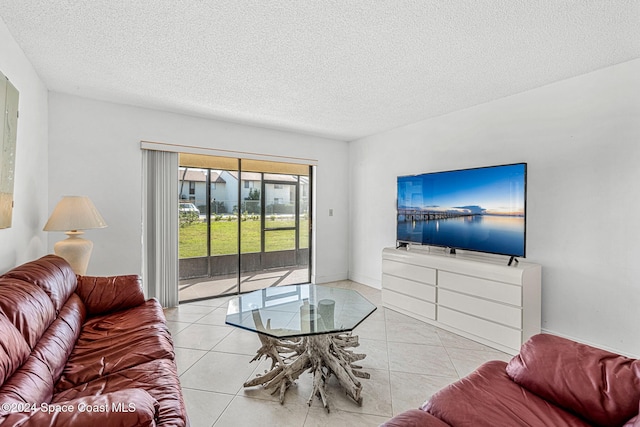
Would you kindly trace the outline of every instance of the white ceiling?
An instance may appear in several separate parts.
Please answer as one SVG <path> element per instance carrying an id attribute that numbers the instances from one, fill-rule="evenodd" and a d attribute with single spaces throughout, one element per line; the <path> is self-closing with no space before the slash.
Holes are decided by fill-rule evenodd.
<path id="1" fill-rule="evenodd" d="M 346 140 L 351 140 L 496 99 L 640 57 L 640 0 L 375 0 L 85 0 L 1 0 L 0 16 L 49 89 L 81 96 Z"/>

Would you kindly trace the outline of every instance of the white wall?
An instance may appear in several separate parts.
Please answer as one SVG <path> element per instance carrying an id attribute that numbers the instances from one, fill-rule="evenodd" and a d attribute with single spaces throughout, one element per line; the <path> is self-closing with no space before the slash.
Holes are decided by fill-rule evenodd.
<path id="1" fill-rule="evenodd" d="M 47 202 L 47 146 L 48 130 L 47 125 L 48 93 L 46 88 L 28 60 L 9 32 L 4 22 L 0 18 L 0 70 L 9 79 L 19 92 L 19 117 L 17 131 L 14 191 L 14 206 L 11 229 L 0 229 L 0 274 L 17 265 L 44 255 L 47 250 L 46 242 L 47 236 L 42 229 L 48 217 Z"/>
<path id="2" fill-rule="evenodd" d="M 346 279 L 348 272 L 348 202 L 347 169 L 348 146 L 344 142 L 163 112 L 87 99 L 60 93 L 51 93 L 49 99 L 49 204 L 53 207 L 62 195 L 89 195 L 108 224 L 108 228 L 86 231 L 86 236 L 94 242 L 94 250 L 87 274 L 99 275 L 122 274 L 141 274 L 142 257 L 141 192 L 142 157 L 140 147 L 140 140 L 197 146 L 237 151 L 318 159 L 315 228 L 323 231 L 317 236 L 316 249 L 315 281 L 319 282 Z M 65 236 L 61 233 L 51 233 L 49 247 Z M 328 217 L 329 208 L 334 209 L 334 217 Z"/>
<path id="3" fill-rule="evenodd" d="M 382 248 L 395 245 L 396 179 L 398 175 L 518 162 L 528 162 L 527 260 L 543 265 L 543 330 L 628 354 L 640 355 L 640 230 L 636 216 L 640 209 L 640 60 L 635 60 L 527 92 L 359 140 L 350 144 L 351 244 L 350 279 L 380 287 Z"/>

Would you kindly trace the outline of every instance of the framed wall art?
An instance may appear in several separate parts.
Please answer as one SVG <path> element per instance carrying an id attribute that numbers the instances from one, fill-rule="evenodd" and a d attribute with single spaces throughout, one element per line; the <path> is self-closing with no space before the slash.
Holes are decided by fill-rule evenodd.
<path id="1" fill-rule="evenodd" d="M 0 118 L 0 229 L 11 227 L 12 221 L 15 169 L 16 138 L 17 134 L 18 106 L 19 95 L 18 91 L 0 71 L 0 110 L 4 113 L 2 118 Z"/>

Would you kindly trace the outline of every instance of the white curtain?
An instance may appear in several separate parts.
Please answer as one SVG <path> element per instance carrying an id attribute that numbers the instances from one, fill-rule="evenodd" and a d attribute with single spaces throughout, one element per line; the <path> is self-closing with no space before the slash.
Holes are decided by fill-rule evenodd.
<path id="1" fill-rule="evenodd" d="M 178 306 L 178 154 L 174 152 L 159 151 L 143 149 L 143 274 L 148 293 L 148 297 L 157 298 L 163 307 L 173 307 Z"/>

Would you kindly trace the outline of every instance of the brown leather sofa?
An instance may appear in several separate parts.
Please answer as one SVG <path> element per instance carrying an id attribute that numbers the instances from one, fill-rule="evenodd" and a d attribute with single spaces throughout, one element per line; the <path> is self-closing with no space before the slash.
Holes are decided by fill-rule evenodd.
<path id="1" fill-rule="evenodd" d="M 0 425 L 5 426 L 29 425 L 38 426 L 184 426 L 189 425 L 175 364 L 172 340 L 167 328 L 162 308 L 156 300 L 145 301 L 139 276 L 96 277 L 76 276 L 66 261 L 54 255 L 48 255 L 38 260 L 24 264 L 0 276 Z"/>
<path id="2" fill-rule="evenodd" d="M 523 426 L 532 427 L 593 426 L 640 427 L 639 403 L 640 399 L 640 361 L 548 334 L 541 334 L 533 337 L 522 346 L 520 353 L 508 362 L 492 361 L 483 365 L 470 375 L 446 387 L 435 394 L 419 409 L 413 409 L 399 414 L 382 426 L 389 427 L 442 427 Z"/>

